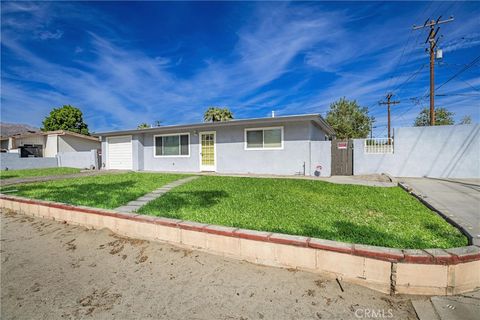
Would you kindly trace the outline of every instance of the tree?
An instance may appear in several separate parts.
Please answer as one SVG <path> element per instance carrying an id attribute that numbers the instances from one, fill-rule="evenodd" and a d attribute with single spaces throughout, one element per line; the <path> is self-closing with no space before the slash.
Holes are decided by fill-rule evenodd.
<path id="1" fill-rule="evenodd" d="M 464 124 L 472 124 L 472 117 L 470 115 L 466 115 L 460 120 L 459 124 L 463 125 Z"/>
<path id="2" fill-rule="evenodd" d="M 58 108 L 54 108 L 46 118 L 42 122 L 43 127 L 40 129 L 43 131 L 47 131 L 64 130 L 82 134 L 89 135 L 88 125 L 84 122 L 83 117 L 82 111 L 74 106 L 68 105 L 64 105 Z"/>
<path id="3" fill-rule="evenodd" d="M 436 108 L 435 111 L 435 125 L 453 125 L 454 123 L 453 117 L 454 113 L 449 111 L 445 108 L 441 107 L 442 108 Z M 414 126 L 429 126 L 430 124 L 430 113 L 429 108 L 424 108 L 415 119 Z"/>
<path id="4" fill-rule="evenodd" d="M 204 122 L 213 122 L 228 121 L 232 119 L 233 119 L 233 114 L 227 107 L 223 108 L 217 107 L 210 107 L 205 111 L 204 116 Z"/>
<path id="5" fill-rule="evenodd" d="M 150 125 L 146 123 L 142 123 L 138 125 L 137 128 L 137 129 L 141 129 L 150 128 Z"/>
<path id="6" fill-rule="evenodd" d="M 336 137 L 339 139 L 366 138 L 371 129 L 371 125 L 375 121 L 374 117 L 370 117 L 368 114 L 368 108 L 359 106 L 355 100 L 351 101 L 344 97 L 330 105 L 330 109 L 326 117 L 326 121 L 335 131 Z"/>

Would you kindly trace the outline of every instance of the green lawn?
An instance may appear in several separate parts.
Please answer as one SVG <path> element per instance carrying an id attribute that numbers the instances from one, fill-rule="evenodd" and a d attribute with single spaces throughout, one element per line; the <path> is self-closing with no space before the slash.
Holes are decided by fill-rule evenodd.
<path id="1" fill-rule="evenodd" d="M 205 176 L 174 189 L 140 209 L 140 213 L 228 226 L 306 236 L 349 242 L 400 248 L 445 248 L 467 245 L 467 239 L 459 231 L 398 187 L 388 188 L 333 184 L 319 181 L 286 179 L 271 179 Z"/>
<path id="2" fill-rule="evenodd" d="M 18 190 L 15 192 L 7 192 L 10 194 L 39 199 L 60 202 L 70 204 L 111 209 L 118 207 L 138 198 L 172 181 L 185 177 L 185 175 L 171 174 L 141 173 L 136 173 L 132 172 L 123 174 L 109 174 L 97 176 L 84 177 L 46 182 L 30 184 L 17 185 L 5 188 L 2 190 Z"/>
<path id="3" fill-rule="evenodd" d="M 57 175 L 72 174 L 80 172 L 80 169 L 75 168 L 61 167 L 56 167 L 54 168 L 45 168 L 31 169 L 0 171 L 0 179 L 24 178 L 25 177 L 35 177 L 44 176 Z"/>

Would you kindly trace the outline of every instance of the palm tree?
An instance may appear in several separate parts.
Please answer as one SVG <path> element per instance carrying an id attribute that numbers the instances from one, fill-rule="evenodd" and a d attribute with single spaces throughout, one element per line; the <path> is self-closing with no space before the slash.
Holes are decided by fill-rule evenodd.
<path id="1" fill-rule="evenodd" d="M 205 111 L 204 116 L 204 122 L 213 122 L 228 121 L 232 119 L 233 119 L 233 114 L 227 107 L 223 108 L 217 107 L 210 107 Z"/>
<path id="2" fill-rule="evenodd" d="M 150 128 L 150 125 L 146 123 L 142 123 L 138 125 L 137 128 L 137 129 L 141 129 Z"/>

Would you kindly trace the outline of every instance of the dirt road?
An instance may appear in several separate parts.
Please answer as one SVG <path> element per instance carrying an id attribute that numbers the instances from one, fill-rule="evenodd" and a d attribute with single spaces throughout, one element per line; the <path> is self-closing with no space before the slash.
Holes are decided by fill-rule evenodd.
<path id="1" fill-rule="evenodd" d="M 361 287 L 343 283 L 344 293 L 335 280 L 304 272 L 264 267 L 194 251 L 183 250 L 170 245 L 120 237 L 107 230 L 88 230 L 84 228 L 26 216 L 12 212 L 2 211 L 1 219 L 1 319 L 239 319 L 366 319 L 366 313 L 381 312 L 390 319 L 417 319 L 408 297 L 391 297 Z"/>

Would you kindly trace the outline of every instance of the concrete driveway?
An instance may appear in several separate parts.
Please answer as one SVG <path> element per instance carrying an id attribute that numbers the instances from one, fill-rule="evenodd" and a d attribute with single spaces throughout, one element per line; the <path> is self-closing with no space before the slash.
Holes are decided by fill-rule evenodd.
<path id="1" fill-rule="evenodd" d="M 425 200 L 438 210 L 445 214 L 464 228 L 472 237 L 474 244 L 480 245 L 480 179 L 445 179 L 423 178 L 399 178 L 399 181 L 405 182 L 417 192 L 424 196 Z"/>

